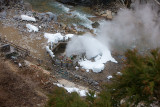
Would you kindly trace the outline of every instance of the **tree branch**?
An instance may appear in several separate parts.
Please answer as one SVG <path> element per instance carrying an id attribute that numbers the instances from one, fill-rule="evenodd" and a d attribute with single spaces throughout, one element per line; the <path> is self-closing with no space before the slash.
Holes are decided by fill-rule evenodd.
<path id="1" fill-rule="evenodd" d="M 160 2 L 156 0 L 153 0 L 159 5 L 160 7 Z"/>

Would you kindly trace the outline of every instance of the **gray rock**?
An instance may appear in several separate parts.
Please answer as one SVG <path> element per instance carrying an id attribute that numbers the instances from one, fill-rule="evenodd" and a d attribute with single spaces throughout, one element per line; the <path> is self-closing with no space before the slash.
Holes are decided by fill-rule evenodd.
<path id="1" fill-rule="evenodd" d="M 93 24 L 92 22 L 92 27 L 95 28 L 99 27 L 100 24 L 98 22 L 94 22 Z"/>
<path id="2" fill-rule="evenodd" d="M 54 19 L 55 23 L 57 20 L 57 15 L 56 15 L 51 12 L 46 12 L 46 16 L 47 14 L 49 18 L 49 22 L 50 21 Z"/>
<path id="3" fill-rule="evenodd" d="M 39 13 L 35 16 L 38 20 L 42 20 L 42 19 L 45 15 L 45 13 Z"/>
<path id="4" fill-rule="evenodd" d="M 5 18 L 7 14 L 6 11 L 2 11 L 4 12 L 0 12 L 0 18 Z"/>
<path id="5" fill-rule="evenodd" d="M 48 17 L 47 16 L 43 16 L 42 19 L 43 22 L 47 22 L 48 21 Z"/>
<path id="6" fill-rule="evenodd" d="M 27 11 L 26 15 L 27 14 L 29 16 L 33 16 L 33 12 L 31 11 Z"/>
<path id="7" fill-rule="evenodd" d="M 21 20 L 21 17 L 19 15 L 15 15 L 14 17 L 13 15 L 13 19 L 19 21 L 17 20 Z"/>
<path id="8" fill-rule="evenodd" d="M 44 22 L 49 22 L 53 20 L 56 22 L 57 20 L 57 15 L 56 15 L 51 12 L 48 12 L 44 13 L 38 13 L 37 17 L 36 15 L 37 19 L 38 19 Z"/>

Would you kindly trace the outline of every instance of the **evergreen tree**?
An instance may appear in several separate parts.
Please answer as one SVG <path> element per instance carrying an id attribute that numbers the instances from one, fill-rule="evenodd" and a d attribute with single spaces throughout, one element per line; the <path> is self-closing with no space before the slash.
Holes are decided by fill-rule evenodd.
<path id="1" fill-rule="evenodd" d="M 126 106 L 127 105 L 134 106 L 139 104 L 142 103 L 147 106 L 156 101 L 159 101 L 160 93 L 159 95 L 160 81 L 160 54 L 158 51 L 158 49 L 154 50 L 152 50 L 149 55 L 143 56 L 138 54 L 136 50 L 130 51 L 132 50 L 128 50 L 125 55 L 126 55 L 127 59 L 126 62 L 125 67 L 122 71 L 123 76 L 115 75 L 113 81 L 112 79 L 112 84 L 106 86 L 106 90 L 111 94 L 111 98 L 112 106 L 120 106 L 121 101 L 123 100 Z"/>

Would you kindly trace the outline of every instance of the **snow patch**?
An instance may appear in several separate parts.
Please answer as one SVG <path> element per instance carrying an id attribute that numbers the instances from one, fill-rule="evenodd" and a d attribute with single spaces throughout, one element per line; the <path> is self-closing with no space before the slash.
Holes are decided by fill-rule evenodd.
<path id="1" fill-rule="evenodd" d="M 79 67 L 76 66 L 75 69 L 78 70 L 79 70 Z"/>
<path id="2" fill-rule="evenodd" d="M 22 65 L 21 62 L 20 64 L 19 62 L 18 65 L 21 69 Z"/>
<path id="3" fill-rule="evenodd" d="M 64 36 L 63 37 L 61 33 L 50 34 L 52 33 L 46 33 L 45 32 L 44 37 L 48 39 L 48 44 L 49 42 L 52 43 L 57 43 L 62 40 L 67 40 L 73 37 L 75 35 L 73 34 L 68 34 Z"/>
<path id="4" fill-rule="evenodd" d="M 122 75 L 122 73 L 121 72 L 117 72 L 116 75 Z"/>
<path id="5" fill-rule="evenodd" d="M 104 68 L 104 64 L 99 62 L 93 62 L 89 60 L 85 59 L 80 61 L 79 62 L 80 66 L 82 66 L 82 68 L 86 69 L 86 73 L 87 71 L 88 73 L 90 68 L 93 72 L 97 73 L 101 72 Z"/>
<path id="6" fill-rule="evenodd" d="M 65 36 L 65 40 L 67 40 L 73 37 L 75 35 L 73 34 L 66 34 Z"/>
<path id="7" fill-rule="evenodd" d="M 31 24 L 26 24 L 26 28 L 27 27 L 29 32 L 35 31 L 33 32 L 38 32 L 39 29 L 37 29 L 39 28 Z"/>
<path id="8" fill-rule="evenodd" d="M 36 22 L 36 19 L 33 17 L 32 17 L 25 15 L 21 15 L 21 19 L 27 21 L 31 21 Z"/>
<path id="9" fill-rule="evenodd" d="M 54 53 L 52 51 L 49 47 L 50 46 L 46 46 L 46 50 L 52 58 L 55 57 Z"/>
<path id="10" fill-rule="evenodd" d="M 54 85 L 58 85 L 56 86 L 61 87 L 67 90 L 69 93 L 76 92 L 81 96 L 86 96 L 86 93 L 88 93 L 88 90 L 82 90 L 78 88 L 74 87 L 66 87 L 61 84 L 57 83 L 54 83 Z"/>
<path id="11" fill-rule="evenodd" d="M 106 78 L 109 79 L 109 80 L 114 77 L 111 76 L 111 75 Z"/>
<path id="12" fill-rule="evenodd" d="M 57 43 L 62 40 L 63 40 L 63 35 L 62 37 L 61 33 L 52 34 L 50 33 L 46 33 L 45 32 L 44 37 L 48 39 L 48 44 L 49 42 L 53 43 Z"/>

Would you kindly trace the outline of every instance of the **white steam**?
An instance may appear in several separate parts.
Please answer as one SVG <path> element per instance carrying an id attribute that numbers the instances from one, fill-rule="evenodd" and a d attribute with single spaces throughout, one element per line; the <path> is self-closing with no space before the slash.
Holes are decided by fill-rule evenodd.
<path id="1" fill-rule="evenodd" d="M 82 36 L 73 37 L 71 41 L 69 42 L 67 46 L 66 53 L 67 56 L 74 55 L 81 55 L 85 54 L 86 58 L 79 60 L 80 67 L 81 65 L 82 67 L 82 68 L 86 69 L 86 71 L 92 70 L 92 71 L 97 73 L 102 71 L 105 67 L 104 63 L 108 62 L 106 61 L 111 61 L 117 63 L 117 62 L 111 55 L 111 53 L 108 48 L 97 39 L 92 36 L 88 33 L 89 34 L 86 34 Z M 88 60 L 90 59 L 92 58 L 92 60 Z"/>
<path id="2" fill-rule="evenodd" d="M 101 44 L 98 40 L 91 36 L 91 34 L 87 33 L 89 34 L 82 35 L 84 36 L 79 36 L 72 38 L 72 40 L 68 43 L 66 51 L 66 55 L 69 56 L 73 55 L 71 54 L 78 55 L 86 54 L 87 59 L 89 59 L 96 56 L 97 55 L 101 53 L 101 49 L 100 51 L 101 47 L 100 49 Z"/>
<path id="3" fill-rule="evenodd" d="M 160 24 L 159 9 L 156 5 L 152 3 L 148 4 L 145 4 L 145 2 L 141 2 L 144 4 L 139 4 L 139 0 L 136 0 L 136 2 L 132 4 L 132 8 L 130 9 L 121 9 L 112 21 L 105 21 L 100 27 L 97 31 L 97 36 L 95 37 L 91 36 L 91 34 L 88 34 L 82 35 L 86 37 L 76 37 L 71 40 L 68 44 L 66 50 L 66 54 L 69 56 L 73 54 L 78 55 L 80 55 L 84 53 L 86 54 L 87 59 L 89 59 L 96 56 L 96 55 L 101 54 L 102 50 L 99 44 L 104 44 L 108 47 L 106 48 L 112 50 L 116 50 L 120 49 L 121 50 L 131 48 L 137 48 L 141 49 L 156 48 L 160 46 Z M 94 41 L 91 40 L 95 39 L 94 40 Z"/>
<path id="4" fill-rule="evenodd" d="M 141 49 L 148 48 L 156 48 L 160 46 L 160 19 L 158 15 L 158 9 L 157 7 L 150 4 L 140 5 L 139 5 L 136 3 L 132 5 L 134 10 L 130 9 L 121 9 L 118 13 L 116 17 L 111 21 L 107 21 L 100 26 L 100 28 L 98 38 L 99 39 L 104 43 L 111 49 L 119 49 L 117 48 L 124 49 L 130 48 L 132 47 Z"/>

